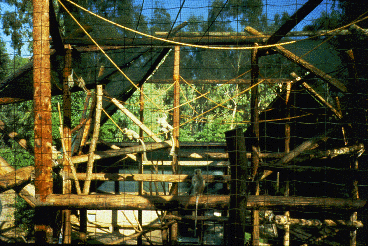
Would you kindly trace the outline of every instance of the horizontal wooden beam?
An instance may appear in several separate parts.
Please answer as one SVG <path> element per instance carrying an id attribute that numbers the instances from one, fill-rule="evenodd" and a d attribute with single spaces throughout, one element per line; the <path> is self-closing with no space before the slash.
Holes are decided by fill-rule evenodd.
<path id="1" fill-rule="evenodd" d="M 178 164 L 180 166 L 206 166 L 219 167 L 228 166 L 230 162 L 226 161 L 214 161 L 210 160 L 206 161 L 200 161 L 196 160 L 198 161 L 179 161 Z M 172 165 L 172 161 L 145 161 L 144 160 L 143 165 L 148 166 L 156 165 L 161 166 L 170 166 Z"/>
<path id="2" fill-rule="evenodd" d="M 239 79 L 219 80 L 204 80 L 196 79 L 194 80 L 185 80 L 190 84 L 249 84 L 251 83 L 251 79 Z M 282 83 L 286 83 L 290 82 L 290 79 L 284 78 L 268 78 L 264 79 L 260 79 L 264 81 L 261 83 L 270 84 Z M 145 82 L 147 83 L 168 84 L 172 84 L 174 80 L 170 79 L 152 79 Z"/>
<path id="3" fill-rule="evenodd" d="M 157 182 L 191 182 L 192 175 L 182 174 L 131 174 L 99 173 L 95 173 L 91 175 L 91 180 L 107 181 L 136 181 Z M 230 181 L 230 175 L 203 175 L 203 176 L 207 183 L 220 182 L 224 183 Z M 78 173 L 77 176 L 78 180 L 86 180 L 86 173 Z M 71 176 L 68 178 L 73 179 L 73 177 Z"/>
<path id="4" fill-rule="evenodd" d="M 335 30 L 337 31 L 329 30 L 307 31 L 293 31 L 289 32 L 284 36 L 287 37 L 291 37 L 312 36 L 318 36 L 322 35 L 327 36 L 346 35 L 350 35 L 353 34 L 346 29 L 343 30 Z M 175 37 L 215 37 L 238 36 L 248 36 L 248 32 L 205 32 L 207 33 L 201 32 L 178 32 Z M 257 35 L 253 36 L 262 39 L 267 40 L 271 37 L 272 33 L 264 33 L 261 35 Z M 155 32 L 155 36 L 162 37 L 167 37 L 168 33 L 169 32 Z M 368 29 L 364 29 L 362 30 L 368 31 Z"/>
<path id="5" fill-rule="evenodd" d="M 47 196 L 45 202 L 38 201 L 36 206 L 54 207 L 60 209 L 64 208 L 87 209 L 106 210 L 110 209 L 131 210 L 135 210 L 139 209 L 146 210 L 184 210 L 196 208 L 196 196 L 166 196 L 132 195 L 128 194 L 118 195 L 94 195 L 52 194 Z M 267 196 L 267 195 L 262 196 L 248 195 L 247 208 L 252 209 L 292 210 L 296 210 L 316 208 L 322 209 L 352 210 L 356 211 L 365 208 L 367 202 L 364 200 L 358 200 L 339 198 L 300 197 Z M 200 208 L 227 209 L 229 204 L 230 195 L 201 195 L 198 202 Z"/>
<path id="6" fill-rule="evenodd" d="M 0 176 L 0 192 L 3 192 L 10 189 L 17 188 L 22 187 L 20 186 L 24 185 L 30 181 L 33 170 L 34 172 L 34 167 L 32 166 L 27 166 L 29 167 L 24 167 L 12 172 L 4 174 Z"/>
<path id="7" fill-rule="evenodd" d="M 248 36 L 237 36 L 215 37 L 211 37 L 210 39 L 205 37 L 178 37 L 168 38 L 168 40 L 189 44 L 204 45 L 232 45 L 236 46 L 245 45 L 251 45 L 254 43 L 262 43 L 263 39 L 247 35 Z M 137 46 L 147 46 L 152 47 L 166 45 L 174 46 L 176 44 L 173 44 L 150 38 L 100 38 L 94 39 L 98 44 L 104 46 Z M 64 38 L 63 40 L 65 44 L 69 44 L 78 46 L 93 45 L 95 44 L 87 38 Z"/>
<path id="8" fill-rule="evenodd" d="M 98 151 L 95 152 L 94 156 L 94 160 L 99 160 L 99 159 L 115 157 L 124 155 L 129 154 L 138 153 L 142 153 L 145 151 L 149 152 L 151 151 L 168 148 L 172 146 L 172 140 L 167 140 L 169 141 L 165 141 L 157 143 L 147 143 L 145 147 L 141 145 L 138 145 L 130 147 L 120 149 L 116 150 Z M 87 162 L 88 160 L 88 155 L 81 155 L 79 156 L 75 156 L 71 157 L 71 159 L 74 164 L 79 163 Z"/>

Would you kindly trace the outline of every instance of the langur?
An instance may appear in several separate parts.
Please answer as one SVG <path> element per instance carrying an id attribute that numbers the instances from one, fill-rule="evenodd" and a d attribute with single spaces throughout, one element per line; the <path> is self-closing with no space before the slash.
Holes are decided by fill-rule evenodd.
<path id="1" fill-rule="evenodd" d="M 192 195 L 196 195 L 196 204 L 195 217 L 195 221 L 194 236 L 196 237 L 197 218 L 198 206 L 198 204 L 199 196 L 204 193 L 203 192 L 205 187 L 205 181 L 202 175 L 201 169 L 195 169 L 194 174 L 195 174 L 192 179 Z"/>
<path id="2" fill-rule="evenodd" d="M 172 132 L 174 128 L 169 124 L 168 124 L 167 120 L 167 116 L 165 113 L 162 118 L 158 118 L 157 121 L 160 125 L 160 132 L 166 133 L 165 134 L 165 139 L 168 139 L 171 135 L 172 142 L 173 144 L 170 153 L 171 156 L 174 156 L 175 154 L 175 146 L 174 144 L 175 142 L 173 138 L 172 134 L 169 133 Z"/>
<path id="3" fill-rule="evenodd" d="M 136 140 L 136 141 L 141 143 L 143 147 L 144 151 L 143 156 L 143 160 L 146 161 L 147 161 L 146 151 L 146 147 L 145 144 L 142 139 L 141 140 L 139 134 L 132 130 L 125 128 L 123 129 L 123 133 L 127 136 L 129 140 Z"/>
<path id="4" fill-rule="evenodd" d="M 165 133 L 165 138 L 167 139 L 169 138 L 169 134 L 173 129 L 173 127 L 169 124 L 168 124 L 167 120 L 167 116 L 165 113 L 162 118 L 158 118 L 157 121 L 161 128 L 160 129 L 161 132 Z"/>

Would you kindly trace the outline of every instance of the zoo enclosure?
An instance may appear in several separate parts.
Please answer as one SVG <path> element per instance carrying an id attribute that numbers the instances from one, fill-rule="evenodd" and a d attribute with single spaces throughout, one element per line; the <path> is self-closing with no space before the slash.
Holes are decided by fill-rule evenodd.
<path id="1" fill-rule="evenodd" d="M 292 161 L 295 162 L 298 155 L 307 149 L 313 149 L 322 142 L 327 140 L 332 132 L 331 128 L 337 128 L 335 125 L 344 130 L 339 136 L 334 131 L 333 142 L 325 145 L 318 153 L 307 153 L 309 159 L 319 158 L 334 157 L 340 154 L 354 154 L 353 158 L 357 157 L 364 147 L 361 142 L 353 140 L 358 136 L 352 130 L 351 141 L 345 141 L 350 137 L 345 137 L 344 133 L 349 123 L 339 121 L 343 118 L 342 109 L 339 109 L 338 104 L 339 99 L 335 99 L 331 104 L 331 96 L 329 92 L 337 89 L 331 89 L 336 87 L 339 92 L 332 92 L 331 95 L 340 95 L 337 93 L 344 93 L 348 92 L 346 84 L 325 73 L 293 53 L 275 44 L 291 30 L 302 18 L 302 14 L 306 15 L 321 1 L 309 1 L 301 8 L 271 36 L 265 36 L 253 28 L 247 27 L 246 30 L 249 36 L 229 37 L 222 37 L 211 40 L 212 34 L 208 35 L 208 39 L 203 43 L 206 45 L 233 45 L 233 51 L 237 47 L 244 49 L 243 44 L 253 44 L 257 43 L 260 46 L 252 47 L 252 54 L 247 54 L 252 58 L 250 59 L 251 76 L 247 79 L 235 81 L 238 88 L 243 86 L 243 90 L 235 94 L 235 99 L 251 88 L 244 88 L 244 84 L 249 83 L 252 87 L 252 91 L 250 100 L 251 106 L 247 117 L 244 110 L 238 112 L 243 112 L 243 119 L 250 119 L 239 122 L 233 120 L 232 127 L 241 123 L 250 123 L 245 136 L 237 130 L 228 132 L 228 149 L 230 160 L 230 174 L 233 177 L 223 176 L 223 180 L 230 179 L 230 195 L 221 196 L 217 195 L 205 196 L 201 197 L 200 204 L 207 207 L 212 206 L 224 209 L 230 204 L 229 223 L 244 224 L 245 219 L 242 216 L 238 208 L 242 206 L 254 206 L 252 214 L 252 240 L 254 244 L 259 243 L 259 221 L 257 209 L 269 206 L 274 207 L 282 207 L 285 211 L 303 205 L 315 207 L 342 208 L 357 209 L 363 206 L 365 201 L 340 198 L 305 198 L 301 197 L 283 198 L 279 196 L 260 196 L 257 180 L 261 180 L 266 175 L 270 174 L 270 171 L 264 171 L 264 176 L 257 177 L 257 174 L 261 174 L 264 170 L 258 168 L 260 159 L 273 158 L 280 159 L 275 162 L 268 162 L 264 161 L 263 165 L 265 170 L 282 170 L 287 169 L 291 176 L 295 175 L 304 167 L 294 166 L 288 166 L 284 167 L 280 164 L 286 164 Z M 68 194 L 72 181 L 76 183 L 77 194 L 88 193 L 88 182 L 85 183 L 83 192 L 75 180 L 84 178 L 89 181 L 93 176 L 91 172 L 93 160 L 113 155 L 114 151 L 99 153 L 94 153 L 94 149 L 96 145 L 97 138 L 91 138 L 89 154 L 79 155 L 70 158 L 66 157 L 64 161 L 64 168 L 66 168 L 66 173 L 75 173 L 68 175 L 69 182 L 65 182 L 64 192 L 67 194 L 61 195 L 51 194 L 51 187 L 52 182 L 50 178 L 52 158 L 51 151 L 52 142 L 51 131 L 44 131 L 48 126 L 51 130 L 52 123 L 48 121 L 46 122 L 41 122 L 39 134 L 37 128 L 38 124 L 37 119 L 46 120 L 52 118 L 50 108 L 45 101 L 48 97 L 51 105 L 51 84 L 48 86 L 49 92 L 46 91 L 47 86 L 40 83 L 40 91 L 42 90 L 42 95 L 38 97 L 40 107 L 47 107 L 39 110 L 35 94 L 35 106 L 36 118 L 35 125 L 35 160 L 36 178 L 35 183 L 37 194 L 40 196 L 34 201 L 36 205 L 40 207 L 55 206 L 62 208 L 76 208 L 83 209 L 87 208 L 110 209 L 152 209 L 159 208 L 165 210 L 170 210 L 170 204 L 183 204 L 193 206 L 194 197 L 177 196 L 179 191 L 174 184 L 188 177 L 183 174 L 178 174 L 174 177 L 165 175 L 157 176 L 157 180 L 153 179 L 153 175 L 146 176 L 142 175 L 134 175 L 138 181 L 161 181 L 166 178 L 174 183 L 172 190 L 174 196 L 138 196 L 118 195 L 114 196 L 96 195 L 91 200 L 91 195 L 84 195 L 84 196 Z M 166 63 L 161 63 L 172 45 L 163 44 L 161 40 L 157 41 L 141 39 L 138 42 L 136 36 L 130 39 L 124 37 L 124 46 L 120 47 L 115 47 L 118 45 L 109 42 L 118 41 L 108 39 L 101 49 L 109 49 L 118 50 L 124 48 L 123 56 L 129 54 L 131 58 L 127 58 L 122 65 L 117 65 L 114 70 L 118 67 L 126 68 L 130 62 L 138 60 L 146 52 L 152 57 L 145 63 L 149 65 L 147 71 L 142 78 L 136 81 L 141 82 L 136 86 L 130 86 L 129 76 L 119 86 L 125 88 L 120 96 L 120 101 L 126 101 L 131 95 L 133 91 L 138 90 L 140 86 L 149 81 L 152 74 L 156 72 L 152 79 L 156 76 L 159 78 L 158 82 L 164 82 L 168 80 L 162 73 L 160 78 L 160 72 L 168 74 L 172 74 L 173 72 L 166 72 L 171 69 L 175 71 L 173 78 L 175 82 L 173 85 L 174 89 L 173 96 L 174 99 L 173 106 L 173 139 L 163 142 L 160 138 L 155 140 L 160 144 L 147 143 L 145 147 L 153 149 L 174 146 L 172 163 L 174 175 L 178 167 L 178 158 L 180 158 L 178 135 L 179 125 L 179 107 L 180 103 L 179 98 L 179 80 L 185 83 L 189 82 L 184 78 L 179 76 L 179 71 L 169 67 L 162 67 L 156 71 L 156 68 Z M 71 46 L 78 51 L 87 53 L 96 50 L 96 47 L 85 46 L 80 44 L 88 44 L 86 39 L 77 39 L 75 40 L 66 38 L 62 39 L 55 32 L 51 34 L 53 43 L 55 50 L 55 54 L 59 55 L 65 59 L 63 73 L 64 78 L 63 89 L 64 103 L 63 105 L 64 121 L 63 137 L 64 153 L 67 153 L 69 148 L 72 153 L 71 138 L 71 133 L 70 118 L 68 121 L 68 115 L 70 115 L 70 106 L 68 106 L 70 94 L 70 74 L 76 73 L 72 80 L 80 80 L 81 77 L 85 81 L 86 93 L 96 84 L 103 84 L 111 74 L 100 79 L 87 79 L 89 74 L 84 74 L 82 70 L 78 71 L 78 69 L 72 66 L 74 58 Z M 264 106 L 264 112 L 259 113 L 258 104 L 259 97 L 256 85 L 260 85 L 264 80 L 257 77 L 261 74 L 259 67 L 258 61 L 260 54 L 264 56 L 262 46 L 264 44 L 269 45 L 273 49 L 267 52 L 271 53 L 278 52 L 303 68 L 303 70 L 296 70 L 298 73 L 294 79 L 285 79 L 280 81 L 280 77 L 275 80 L 279 83 L 282 81 L 284 86 L 279 89 L 275 89 L 270 86 L 265 89 L 273 90 L 275 94 L 277 93 L 279 98 L 283 98 L 284 104 L 282 109 L 280 101 L 272 98 L 267 100 L 275 102 L 269 106 Z M 49 44 L 48 43 L 48 33 L 37 34 L 36 24 L 34 24 L 34 75 L 35 93 L 37 93 L 38 69 L 46 69 L 39 74 L 48 74 L 51 66 L 47 64 Z M 307 111 L 309 105 L 301 104 L 297 98 L 300 97 L 305 98 L 312 95 L 313 100 L 318 102 L 318 106 L 322 104 L 322 108 L 312 108 L 312 113 Z M 101 91 L 96 100 L 97 109 L 95 117 L 97 120 L 103 107 L 106 112 L 112 107 L 102 100 L 102 94 Z M 44 222 L 40 221 L 36 230 L 37 240 L 51 240 L 46 237 L 50 232 L 47 227 L 41 226 Z M 73 165 L 78 164 L 79 161 L 89 162 L 86 175 L 78 174 L 73 171 Z M 229 232 L 229 236 L 230 240 L 245 240 L 238 235 L 244 235 L 244 228 L 241 226 L 236 227 L 239 231 L 234 230 Z M 118 151 L 119 155 L 124 154 L 130 154 L 142 152 L 144 147 L 140 146 L 133 149 Z M 202 32 L 200 38 L 190 37 L 185 40 L 186 37 L 179 36 L 178 40 L 184 39 L 186 43 L 193 42 L 197 45 L 204 36 Z M 322 133 L 322 136 L 313 134 L 311 136 L 302 134 L 312 123 L 314 130 L 318 126 L 316 132 Z M 225 77 L 225 82 L 217 80 L 215 81 L 208 80 L 200 82 L 216 84 L 212 87 L 218 86 L 220 83 L 229 84 L 235 82 L 230 80 L 226 76 L 221 75 Z M 310 166 L 304 168 L 322 171 L 331 170 L 327 163 L 319 167 Z M 134 50 L 136 46 L 149 46 L 149 51 L 140 50 L 130 51 L 126 48 L 128 47 Z M 68 235 L 68 222 L 65 222 L 64 237 L 65 242 L 71 239 Z M 171 241 L 175 242 L 176 222 L 171 225 L 172 236 Z M 91 74 L 96 75 L 104 67 L 100 65 L 96 65 Z M 172 62 L 179 65 L 178 53 L 179 55 L 179 48 L 175 48 L 176 59 Z M 315 116 L 301 120 L 297 120 L 291 123 L 288 119 L 296 119 L 307 117 L 309 113 Z M 43 46 L 42 49 L 38 49 L 37 43 L 39 36 L 45 38 L 40 42 Z M 350 28 L 350 32 L 359 30 L 364 34 L 358 26 L 346 26 Z M 250 191 L 238 198 L 239 190 L 244 190 L 247 189 Z M 97 135 L 98 131 L 98 120 L 93 129 L 93 135 Z M 299 83 L 306 89 L 308 94 L 299 91 Z M 352 146 L 345 147 L 344 141 L 357 143 Z M 93 178 L 102 179 L 107 179 L 102 175 L 95 174 Z M 317 80 L 316 77 L 328 83 L 329 87 L 321 85 L 321 80 Z M 207 92 L 198 92 L 199 98 L 203 98 Z M 271 109 L 277 109 L 282 112 L 271 113 L 267 113 Z M 244 153 L 247 148 L 253 151 L 248 156 Z M 349 98 L 345 102 L 345 110 L 349 108 Z M 40 80 L 46 82 L 51 80 L 51 78 L 45 77 Z M 130 72 L 133 77 L 137 71 L 137 67 Z M 188 57 L 192 55 L 195 51 L 187 50 Z M 279 179 L 277 175 L 274 179 L 276 188 Z M 160 50 L 154 54 L 153 49 L 157 46 Z M 41 64 L 44 63 L 41 67 L 37 67 L 38 57 Z M 293 125 L 297 130 L 301 125 L 306 127 L 301 127 L 301 131 L 293 130 Z M 34 14 L 45 12 L 46 8 L 41 11 L 34 11 Z M 251 165 L 249 168 L 246 159 L 251 159 Z M 268 81 L 274 84 L 276 81 L 271 77 Z M 186 101 L 184 107 L 190 105 L 190 99 Z M 168 37 L 171 31 L 160 35 Z M 360 124 L 365 124 L 365 120 L 358 119 Z M 213 110 L 221 106 L 217 104 L 211 108 Z M 258 197 L 246 195 L 254 192 Z M 264 70 L 270 69 L 267 61 Z M 108 99 L 113 102 L 113 98 L 106 96 L 104 100 Z M 156 117 L 151 116 L 151 123 L 152 125 Z M 111 86 L 111 93 L 118 87 Z M 81 120 L 81 126 L 88 121 L 87 120 Z M 125 179 L 123 174 L 116 180 Z M 345 222 L 345 226 L 350 228 L 351 224 Z M 242 172 L 237 172 L 238 168 L 244 168 Z M 283 129 L 284 134 L 280 134 L 279 128 Z M 142 99 L 146 96 L 143 88 Z M 271 142 L 277 142 L 278 149 L 274 149 L 276 144 Z M 307 112 L 303 115 L 299 114 L 303 110 Z M 36 170 L 49 170 L 46 172 L 39 172 Z M 41 220 L 41 216 L 36 214 L 36 218 Z M 238 113 L 237 109 L 232 109 L 232 112 Z M 148 133 L 146 128 L 146 134 L 153 136 L 153 133 Z M 48 26 L 49 20 L 43 20 Z M 67 221 L 68 212 L 64 212 Z M 208 119 L 215 122 L 215 117 Z M 289 128 L 295 135 L 290 135 Z M 352 245 L 354 242 L 354 232 L 352 238 Z M 285 241 L 287 245 L 287 234 L 286 232 Z M 192 119 L 200 118 L 192 115 Z M 308 84 L 314 82 L 314 87 Z M 153 104 L 152 99 L 146 99 Z M 241 173 L 245 176 L 235 176 Z M 58 60 L 54 57 L 51 62 Z M 181 53 L 186 52 L 183 47 Z M 309 75 L 305 73 L 305 70 L 309 71 Z M 321 88 L 318 87 L 322 87 L 323 94 L 321 96 Z M 213 68 L 214 73 L 216 77 L 216 70 Z M 143 105 L 143 100 L 140 100 L 140 104 Z M 287 224 L 284 229 L 287 233 Z M 40 30 L 44 31 L 48 28 L 43 28 Z M 201 121 L 196 123 L 201 126 Z M 87 141 L 83 137 L 81 141 Z M 341 141 L 340 146 L 336 142 Z M 252 185 L 256 185 L 254 191 Z M 204 125 L 208 128 L 210 124 Z M 195 32 L 190 35 L 197 35 Z M 229 102 L 234 98 L 230 97 Z M 289 98 L 291 103 L 288 106 Z M 40 116 L 39 118 L 37 113 L 39 111 Z M 242 221 L 235 220 L 242 218 Z M 356 122 L 351 122 L 351 124 L 356 124 Z M 83 30 L 82 25 L 79 29 Z M 206 161 L 209 159 L 207 154 Z M 109 84 L 106 84 L 106 90 Z M 279 154 L 285 152 L 287 154 Z M 71 170 L 67 170 L 68 166 Z M 285 185 L 289 182 L 285 181 Z M 142 207 L 144 203 L 146 207 Z M 281 122 L 279 125 L 277 121 Z M 278 144 L 282 142 L 285 144 Z"/>

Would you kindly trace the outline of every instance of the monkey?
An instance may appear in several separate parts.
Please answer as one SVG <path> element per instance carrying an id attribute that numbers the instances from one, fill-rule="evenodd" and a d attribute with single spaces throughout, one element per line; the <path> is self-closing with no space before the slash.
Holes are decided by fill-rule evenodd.
<path id="1" fill-rule="evenodd" d="M 165 113 L 162 118 L 158 118 L 157 121 L 161 128 L 160 131 L 164 133 L 165 133 L 165 138 L 167 139 L 169 138 L 169 134 L 173 129 L 173 127 L 169 124 L 168 124 L 167 120 L 167 116 Z"/>
<path id="2" fill-rule="evenodd" d="M 139 134 L 132 130 L 125 128 L 123 129 L 123 133 L 127 136 L 129 140 L 136 140 L 136 141 L 141 143 L 143 147 L 144 150 L 143 155 L 143 160 L 146 161 L 147 161 L 146 150 L 146 146 L 144 142 L 140 137 Z"/>
<path id="3" fill-rule="evenodd" d="M 196 237 L 197 218 L 198 208 L 198 204 L 199 196 L 204 193 L 203 192 L 205 187 L 205 181 L 202 175 L 202 173 L 201 169 L 195 169 L 194 174 L 195 174 L 192 178 L 192 194 L 195 195 L 196 195 L 196 204 L 195 217 L 195 221 L 194 236 Z"/>
<path id="4" fill-rule="evenodd" d="M 174 156 L 175 154 L 175 149 L 174 140 L 172 134 L 169 133 L 172 132 L 174 128 L 169 124 L 168 125 L 167 119 L 167 115 L 165 114 L 161 117 L 163 118 L 158 118 L 157 121 L 160 125 L 160 132 L 166 133 L 165 134 L 165 139 L 169 139 L 167 138 L 171 137 L 173 143 L 172 147 L 170 151 L 170 156 Z"/>

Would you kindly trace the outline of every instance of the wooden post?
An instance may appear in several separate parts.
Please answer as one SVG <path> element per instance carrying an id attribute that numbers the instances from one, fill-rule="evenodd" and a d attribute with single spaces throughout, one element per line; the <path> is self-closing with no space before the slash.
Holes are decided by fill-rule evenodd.
<path id="1" fill-rule="evenodd" d="M 33 50 L 34 54 L 33 59 L 34 68 L 33 72 L 34 94 L 34 113 L 35 117 L 34 124 L 34 142 L 35 164 L 35 189 L 37 198 L 41 201 L 45 201 L 46 197 L 52 193 L 52 133 L 51 110 L 51 83 L 50 60 L 50 49 L 49 38 L 50 34 L 49 27 L 49 0 L 33 0 Z M 52 243 L 52 232 L 50 216 L 45 216 L 47 213 L 44 208 L 36 207 L 35 214 L 35 240 L 36 244 Z"/>
<path id="2" fill-rule="evenodd" d="M 140 122 L 144 123 L 144 84 L 142 84 L 140 88 L 140 108 L 139 112 L 140 118 Z M 144 168 L 143 163 L 144 159 L 143 158 L 143 154 L 140 154 L 138 172 L 139 174 L 143 174 Z M 143 224 L 143 212 L 142 210 L 138 210 L 138 221 L 142 226 Z M 139 181 L 138 184 L 138 193 L 139 195 L 143 195 L 143 181 Z M 142 245 L 143 244 L 142 239 L 142 235 L 140 235 L 137 239 L 137 243 L 138 245 Z M 140 128 L 139 134 L 141 139 L 143 139 L 144 135 L 144 132 L 142 128 Z"/>
<path id="3" fill-rule="evenodd" d="M 173 74 L 174 86 L 174 101 L 173 105 L 174 109 L 173 114 L 173 144 L 175 147 L 173 158 L 172 168 L 173 174 L 179 174 L 178 165 L 179 138 L 180 116 L 180 112 L 179 108 L 180 102 L 180 46 L 175 46 L 174 59 L 174 70 Z M 175 223 L 170 226 L 170 241 L 171 245 L 178 245 L 178 225 L 179 224 Z M 174 195 L 178 195 L 178 183 L 172 183 L 172 187 L 170 193 L 170 194 Z M 174 210 L 173 215 L 175 215 L 178 213 Z"/>
<path id="4" fill-rule="evenodd" d="M 352 185 L 352 191 L 351 196 L 352 194 L 352 199 L 359 199 L 358 185 L 358 181 L 357 180 L 353 180 Z M 350 246 L 356 246 L 357 244 L 357 240 L 356 242 L 357 236 L 357 230 L 358 229 L 354 228 L 355 230 L 350 231 Z M 357 212 L 353 212 L 353 213 L 350 218 L 350 222 L 353 223 L 357 221 Z M 352 165 L 352 169 L 358 170 L 358 161 L 359 160 L 355 159 Z"/>
<path id="5" fill-rule="evenodd" d="M 286 118 L 288 119 L 285 124 L 285 149 L 284 151 L 287 155 L 290 151 L 291 133 L 290 122 L 289 117 L 290 119 L 290 107 L 291 103 L 289 99 L 291 94 L 292 83 L 288 82 L 286 88 L 286 102 L 285 100 L 286 108 Z M 284 246 L 289 246 L 290 244 L 290 226 L 288 222 L 288 221 L 290 217 L 290 212 L 286 211 L 284 215 L 285 215 L 287 221 L 286 222 L 284 226 Z M 285 189 L 284 196 L 289 196 L 289 180 L 287 180 L 285 185 L 286 185 Z"/>
<path id="6" fill-rule="evenodd" d="M 102 85 L 97 85 L 96 96 L 97 97 L 96 102 L 96 111 L 94 129 L 92 137 L 88 156 L 88 160 L 86 174 L 87 172 L 87 177 L 84 184 L 83 191 L 84 194 L 88 194 L 90 189 L 91 178 L 90 178 L 92 173 L 93 167 L 94 158 L 94 154 L 96 147 L 99 134 L 100 124 L 101 114 L 102 104 L 102 100 L 103 90 Z"/>
<path id="7" fill-rule="evenodd" d="M 258 110 L 259 96 L 259 92 L 257 83 L 258 83 L 259 70 L 258 59 L 259 59 L 257 45 L 256 43 L 251 53 L 251 87 L 252 85 L 251 94 L 251 109 L 250 109 L 253 135 L 252 144 L 252 159 L 251 157 L 252 175 L 251 173 L 252 180 L 256 176 L 259 164 L 260 159 L 259 158 L 259 114 Z M 259 245 L 259 210 L 252 210 L 252 221 L 253 225 L 252 230 L 252 245 L 257 246 Z M 259 184 L 257 183 L 256 191 L 256 195 L 259 195 Z"/>
<path id="8" fill-rule="evenodd" d="M 69 76 L 72 74 L 72 51 L 71 45 L 66 45 L 65 48 L 66 51 L 64 60 L 65 60 L 64 68 L 63 94 L 63 135 L 64 147 L 63 151 L 64 153 L 63 166 L 64 172 L 70 174 L 71 170 L 70 164 L 68 159 L 71 155 L 71 143 L 72 145 L 71 136 L 71 94 L 68 81 Z M 63 244 L 71 244 L 71 222 L 70 218 L 71 214 L 71 210 L 62 210 L 63 220 Z M 65 179 L 67 180 L 63 180 L 63 194 L 71 194 L 72 184 L 70 179 Z"/>
<path id="9" fill-rule="evenodd" d="M 229 216 L 229 226 L 231 228 L 228 232 L 228 245 L 244 245 L 245 239 L 245 213 L 247 206 L 247 189 L 246 180 L 249 174 L 248 173 L 246 151 L 244 134 L 242 128 L 235 128 L 235 129 L 225 132 L 226 141 L 230 164 L 231 180 Z"/>

